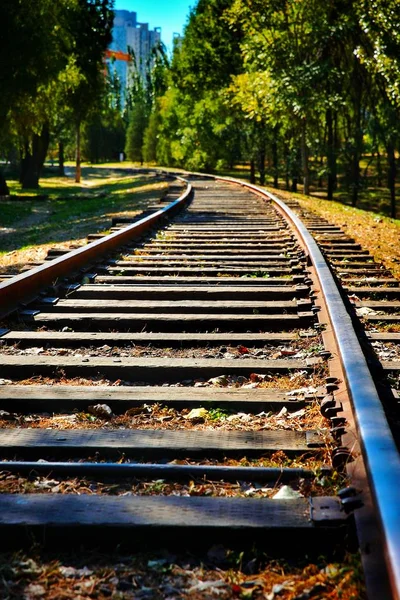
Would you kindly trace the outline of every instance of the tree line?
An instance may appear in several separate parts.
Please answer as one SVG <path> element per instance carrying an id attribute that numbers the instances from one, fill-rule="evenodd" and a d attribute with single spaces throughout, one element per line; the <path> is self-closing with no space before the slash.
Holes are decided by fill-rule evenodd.
<path id="1" fill-rule="evenodd" d="M 0 158 L 12 161 L 18 165 L 20 181 L 26 189 L 37 187 L 50 144 L 58 144 L 61 172 L 63 172 L 64 145 L 71 140 L 76 151 L 76 180 L 80 180 L 80 157 L 82 126 L 87 128 L 107 111 L 108 98 L 103 59 L 104 53 L 111 40 L 113 17 L 113 0 L 1 0 L 0 7 L 1 32 L 0 37 Z M 0 172 L 0 195 L 7 195 L 9 191 L 4 175 Z"/>
<path id="2" fill-rule="evenodd" d="M 136 122 L 142 120 L 142 138 L 137 132 L 130 137 L 131 156 L 196 170 L 228 169 L 241 160 L 249 163 L 251 180 L 264 184 L 268 164 L 275 186 L 281 178 L 288 189 L 296 190 L 301 181 L 305 195 L 309 194 L 311 185 L 323 187 L 329 200 L 333 198 L 341 174 L 340 182 L 356 207 L 365 182 L 361 161 L 375 161 L 377 186 L 387 185 L 390 195 L 392 217 L 396 215 L 396 174 L 400 135 L 400 2 L 393 0 L 199 0 L 189 17 L 182 42 L 175 47 L 171 64 L 164 71 L 164 87 L 145 112 L 136 102 Z"/>
<path id="3" fill-rule="evenodd" d="M 355 207 L 366 184 L 365 170 L 373 162 L 376 187 L 388 186 L 393 218 L 396 214 L 396 183 L 400 135 L 400 2 L 389 0 L 199 0 L 189 15 L 183 38 L 177 41 L 170 59 L 161 43 L 152 49 L 144 79 L 134 67 L 128 90 L 123 90 L 113 64 L 105 75 L 104 52 L 111 39 L 114 0 L 1 0 L 0 18 L 3 25 L 0 37 L 0 158 L 13 159 L 18 166 L 20 179 L 25 188 L 37 185 L 48 149 L 57 150 L 61 173 L 64 157 L 76 152 L 78 180 L 80 156 L 93 162 L 115 159 L 123 148 L 129 159 L 206 171 L 230 169 L 240 161 L 249 165 L 251 181 L 265 184 L 267 172 L 275 184 L 296 191 L 300 184 L 307 195 L 314 188 L 323 189 L 331 200 L 340 185 Z M 8 193 L 5 179 L 0 175 L 0 194 Z"/>

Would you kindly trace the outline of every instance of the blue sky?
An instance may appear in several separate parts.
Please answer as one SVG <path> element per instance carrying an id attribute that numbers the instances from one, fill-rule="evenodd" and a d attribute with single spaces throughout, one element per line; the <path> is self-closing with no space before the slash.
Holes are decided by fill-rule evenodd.
<path id="1" fill-rule="evenodd" d="M 196 0 L 115 0 L 115 4 L 114 8 L 118 10 L 129 10 L 137 13 L 138 22 L 148 22 L 151 28 L 158 27 L 162 27 L 162 39 L 171 51 L 172 47 L 172 37 L 174 32 L 178 33 L 182 33 L 190 8 L 196 4 Z"/>

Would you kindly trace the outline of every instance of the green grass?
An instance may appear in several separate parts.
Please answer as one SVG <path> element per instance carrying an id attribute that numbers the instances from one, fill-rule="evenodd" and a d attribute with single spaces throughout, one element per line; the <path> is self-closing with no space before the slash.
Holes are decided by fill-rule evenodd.
<path id="1" fill-rule="evenodd" d="M 32 210 L 32 202 L 28 200 L 25 204 L 25 202 L 0 202 L 0 227 L 9 227 L 14 226 L 22 219 L 26 218 L 31 214 Z"/>
<path id="2" fill-rule="evenodd" d="M 35 195 L 46 196 L 46 200 L 10 200 L 1 202 L 0 211 L 0 228 L 10 228 L 10 231 L 3 231 L 0 235 L 0 253 L 51 242 L 73 241 L 84 237 L 89 233 L 103 231 L 109 228 L 112 215 L 124 212 L 140 211 L 145 209 L 150 201 L 156 202 L 161 196 L 166 185 L 144 175 L 124 176 L 120 173 L 107 169 L 83 168 L 84 185 L 74 184 L 69 178 L 47 177 L 42 180 L 39 190 L 21 190 L 20 184 L 14 180 L 9 182 L 12 194 L 31 196 Z"/>
<path id="3" fill-rule="evenodd" d="M 370 162 L 368 154 L 360 160 L 361 179 L 357 208 L 386 216 L 390 216 L 390 196 L 389 191 L 385 184 L 387 177 L 387 170 L 386 159 L 382 156 L 382 186 L 378 186 L 378 180 L 376 159 Z M 345 170 L 343 165 L 338 160 L 338 188 L 334 194 L 334 199 L 338 202 L 345 205 L 351 205 L 351 192 L 346 184 Z M 238 164 L 232 168 L 228 168 L 215 171 L 218 175 L 223 176 L 237 178 L 246 181 L 250 181 L 250 170 L 248 165 L 244 164 Z M 311 184 L 310 188 L 312 197 L 325 198 L 327 193 L 326 184 L 326 179 L 323 180 L 323 187 L 319 187 L 318 177 L 315 175 L 319 169 L 319 164 L 310 160 L 310 165 L 312 176 Z M 266 181 L 265 186 L 270 187 L 273 185 L 273 173 L 267 164 L 266 173 Z M 282 171 L 281 171 L 279 181 L 279 187 L 282 191 L 286 189 Z M 400 191 L 400 183 L 398 181 L 396 194 L 398 198 Z M 298 192 L 301 193 L 303 189 L 299 180 L 298 188 Z"/>
<path id="4" fill-rule="evenodd" d="M 230 413 L 226 410 L 221 408 L 216 407 L 214 408 L 210 408 L 208 411 L 208 416 L 209 420 L 213 421 L 226 420 Z"/>

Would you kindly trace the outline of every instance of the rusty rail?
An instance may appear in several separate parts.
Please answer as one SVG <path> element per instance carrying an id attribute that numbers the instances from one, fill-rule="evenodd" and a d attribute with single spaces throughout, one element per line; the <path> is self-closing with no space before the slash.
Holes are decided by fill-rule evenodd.
<path id="1" fill-rule="evenodd" d="M 191 196 L 192 186 L 181 177 L 173 177 L 187 184 L 187 188 L 182 196 L 165 207 L 133 224 L 126 227 L 119 231 L 106 236 L 85 246 L 72 251 L 62 256 L 30 270 L 0 284 L 0 318 L 4 317 L 17 308 L 19 304 L 31 301 L 43 288 L 52 284 L 59 279 L 81 268 L 88 263 L 96 260 L 108 253 L 127 243 L 132 241 L 141 236 L 155 225 L 160 223 L 165 217 L 173 215 L 187 204 Z"/>

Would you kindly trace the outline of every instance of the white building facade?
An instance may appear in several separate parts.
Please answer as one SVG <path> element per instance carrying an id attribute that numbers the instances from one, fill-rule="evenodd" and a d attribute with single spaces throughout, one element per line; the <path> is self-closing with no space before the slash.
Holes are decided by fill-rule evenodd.
<path id="1" fill-rule="evenodd" d="M 157 43 L 161 41 L 161 28 L 157 27 L 150 31 L 148 23 L 139 23 L 137 20 L 137 13 L 124 10 L 115 10 L 113 29 L 113 38 L 109 48 L 114 51 L 118 51 L 126 53 L 133 51 L 135 62 L 128 62 L 121 60 L 116 60 L 113 67 L 116 70 L 120 80 L 122 90 L 125 90 L 129 84 L 129 72 L 133 69 L 136 61 L 136 67 L 143 78 L 145 77 L 146 71 L 151 54 L 151 50 Z"/>

